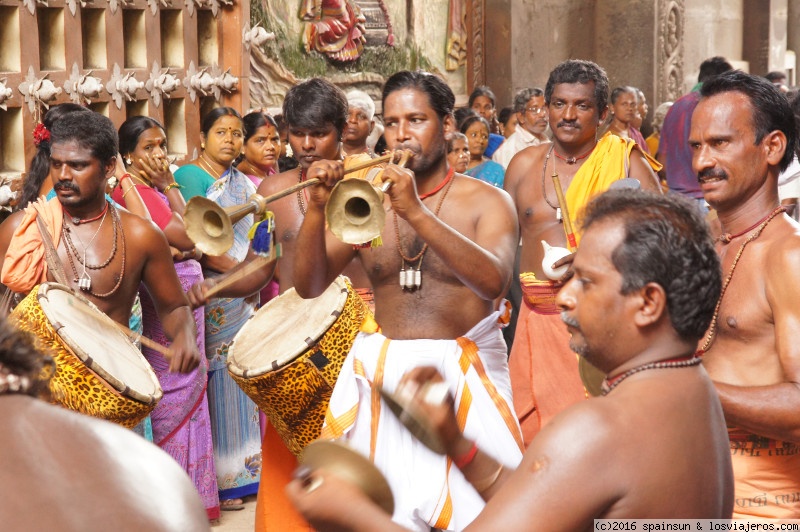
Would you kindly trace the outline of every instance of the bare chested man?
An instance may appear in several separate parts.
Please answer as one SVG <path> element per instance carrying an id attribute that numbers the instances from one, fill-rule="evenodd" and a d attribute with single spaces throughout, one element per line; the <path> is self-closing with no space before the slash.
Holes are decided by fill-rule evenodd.
<path id="1" fill-rule="evenodd" d="M 569 406 L 539 432 L 516 470 L 509 470 L 459 431 L 451 397 L 442 404 L 427 403 L 427 383 L 442 379 L 433 368 L 418 368 L 400 384 L 412 397 L 412 406 L 432 421 L 453 461 L 489 503 L 467 530 L 548 530 L 593 531 L 594 519 L 657 518 L 729 518 L 733 504 L 733 483 L 724 416 L 713 385 L 694 351 L 713 315 L 714 301 L 721 290 L 721 273 L 709 231 L 691 203 L 683 199 L 626 189 L 601 194 L 587 209 L 583 243 L 574 258 L 574 275 L 559 293 L 557 303 L 571 336 L 570 347 L 606 373 L 605 396 Z M 358 490 L 321 468 L 287 488 L 296 505 L 320 530 L 385 531 L 400 529 Z"/>
<path id="2" fill-rule="evenodd" d="M 328 185 L 314 187 L 309 197 L 309 207 L 299 234 L 295 268 L 296 289 L 302 296 L 313 297 L 320 293 L 357 256 L 375 288 L 376 323 L 365 323 L 341 371 L 331 401 L 323 437 L 342 437 L 366 455 L 387 475 L 393 488 L 404 492 L 396 507 L 395 520 L 418 530 L 463 528 L 483 506 L 480 497 L 443 459 L 412 439 L 409 433 L 386 410 L 376 410 L 371 382 L 393 391 L 403 373 L 413 366 L 435 364 L 445 375 L 453 394 L 458 396 L 466 432 L 487 446 L 487 450 L 512 467 L 520 458 L 521 438 L 511 407 L 505 348 L 497 322 L 494 300 L 503 295 L 508 288 L 518 236 L 516 218 L 508 195 L 477 180 L 455 173 L 446 162 L 446 134 L 454 130 L 453 107 L 456 98 L 445 82 L 430 73 L 404 71 L 391 76 L 383 89 L 384 133 L 389 149 L 410 149 L 414 155 L 407 168 L 389 164 L 382 176 L 392 182 L 385 199 L 386 222 L 380 247 L 357 250 L 338 241 L 325 228 L 324 210 L 331 186 L 342 177 L 342 165 L 336 162 L 323 162 L 310 166 L 309 177 L 325 177 Z M 380 429 L 373 433 L 372 424 L 377 422 L 380 415 Z M 398 277 L 404 271 L 402 287 Z"/>
<path id="3" fill-rule="evenodd" d="M 545 88 L 545 100 L 554 143 L 527 148 L 516 155 L 507 169 L 504 187 L 516 204 L 522 239 L 520 265 L 523 299 L 509 362 L 516 410 L 527 444 L 546 422 L 567 406 L 584 398 L 585 391 L 578 375 L 576 358 L 568 347 L 568 338 L 559 319 L 555 298 L 561 284 L 545 277 L 542 267 L 543 240 L 554 246 L 567 247 L 563 218 L 554 187 L 552 175 L 557 174 L 566 197 L 570 219 L 576 221 L 586 203 L 595 195 L 605 190 L 616 180 L 626 177 L 637 178 L 645 190 L 659 190 L 653 168 L 656 163 L 648 159 L 632 143 L 608 134 L 597 140 L 597 129 L 607 114 L 608 80 L 603 68 L 589 61 L 571 60 L 560 64 L 551 73 Z"/>
<path id="4" fill-rule="evenodd" d="M 689 143 L 693 152 L 693 165 L 706 201 L 717 211 L 722 231 L 717 246 L 726 280 L 719 308 L 704 343 L 704 364 L 717 387 L 728 425 L 736 486 L 735 516 L 797 517 L 800 513 L 800 349 L 797 339 L 800 329 L 800 227 L 780 210 L 777 189 L 777 176 L 790 163 L 798 145 L 795 119 L 787 100 L 769 80 L 732 70 L 704 83 L 701 98 L 693 114 Z"/>
<path id="5" fill-rule="evenodd" d="M 196 344 L 196 334 L 191 312 L 175 271 L 167 240 L 154 224 L 110 204 L 105 197 L 106 180 L 114 173 L 118 148 L 117 132 L 109 119 L 97 113 L 69 113 L 56 122 L 51 133 L 50 175 L 57 197 L 33 210 L 20 211 L 10 216 L 0 227 L 0 255 L 2 262 L 2 283 L 14 292 L 27 293 L 41 282 L 55 280 L 52 271 L 45 267 L 44 249 L 36 221 L 36 211 L 43 218 L 57 251 L 58 258 L 66 274 L 65 282 L 117 322 L 127 327 L 133 303 L 141 283 L 145 284 L 153 299 L 165 332 L 172 339 L 170 370 L 187 373 L 197 367 L 201 359 Z"/>
<path id="6" fill-rule="evenodd" d="M 40 368 L 50 360 L 35 350 L 27 336 L 13 330 L 6 321 L 0 323 L 0 422 L 4 428 L 0 436 L 0 488 L 4 495 L 0 501 L 4 529 L 10 532 L 36 530 L 57 530 L 65 532 L 95 530 L 175 532 L 208 530 L 208 520 L 201 501 L 186 474 L 172 458 L 155 446 L 129 430 L 48 404 L 36 397 L 48 384 L 40 379 Z"/>

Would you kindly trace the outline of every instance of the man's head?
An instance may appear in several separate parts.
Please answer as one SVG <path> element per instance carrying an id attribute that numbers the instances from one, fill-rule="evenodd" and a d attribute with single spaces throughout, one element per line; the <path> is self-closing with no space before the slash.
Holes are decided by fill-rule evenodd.
<path id="1" fill-rule="evenodd" d="M 706 224 L 692 203 L 676 195 L 660 195 L 633 189 L 610 190 L 597 197 L 587 207 L 582 217 L 583 237 L 573 265 L 575 274 L 560 292 L 557 301 L 572 335 L 571 347 L 602 370 L 609 371 L 637 353 L 629 351 L 658 340 L 660 334 L 676 338 L 688 346 L 694 346 L 708 328 L 721 290 L 721 273 L 719 260 Z"/>
<path id="2" fill-rule="evenodd" d="M 775 189 L 768 192 L 777 194 L 777 174 L 788 166 L 798 146 L 796 123 L 787 98 L 771 83 L 764 78 L 739 71 L 731 71 L 722 74 L 705 83 L 701 90 L 701 99 L 693 113 L 689 143 L 693 153 L 693 166 L 707 202 L 720 211 L 727 211 L 741 204 L 765 186 Z"/>
<path id="3" fill-rule="evenodd" d="M 366 147 L 366 141 L 370 134 L 375 124 L 374 119 L 375 105 L 371 97 L 363 91 L 357 90 L 351 90 L 346 95 L 348 106 L 348 116 L 347 121 L 342 138 L 346 145 L 357 147 Z"/>
<path id="4" fill-rule="evenodd" d="M 548 119 L 556 142 L 562 145 L 573 145 L 578 146 L 592 142 L 596 137 L 597 129 L 607 113 L 608 89 L 608 79 L 604 70 L 594 62 L 581 60 L 568 60 L 560 64 L 551 72 L 545 88 L 545 100 L 548 107 Z"/>
<path id="5" fill-rule="evenodd" d="M 545 103 L 544 92 L 539 88 L 526 88 L 517 92 L 514 99 L 514 110 L 517 114 L 518 124 L 531 134 L 538 136 L 543 135 L 547 128 L 547 110 Z"/>
<path id="6" fill-rule="evenodd" d="M 384 85 L 382 96 L 384 125 L 384 137 L 389 149 L 410 149 L 415 154 L 407 166 L 415 172 L 424 172 L 441 163 L 446 155 L 446 135 L 453 131 L 455 126 L 453 115 L 455 97 L 449 86 L 439 77 L 423 71 L 401 71 L 391 76 Z"/>
<path id="7" fill-rule="evenodd" d="M 5 389 L 7 393 L 16 393 L 45 398 L 49 397 L 48 380 L 42 375 L 53 375 L 56 367 L 51 357 L 38 351 L 30 334 L 14 328 L 8 320 L 0 320 L 0 389 Z"/>
<path id="8" fill-rule="evenodd" d="M 787 76 L 785 72 L 779 71 L 771 71 L 765 75 L 765 78 L 772 83 L 778 85 L 786 85 L 787 80 Z"/>
<path id="9" fill-rule="evenodd" d="M 117 132 L 112 122 L 106 117 L 98 113 L 68 113 L 55 123 L 51 132 L 50 175 L 55 191 L 63 205 L 75 208 L 92 205 L 96 202 L 103 201 L 106 181 L 114 172 L 118 150 L 118 139 Z"/>
<path id="10" fill-rule="evenodd" d="M 289 130 L 288 139 L 294 156 L 299 162 L 301 167 L 307 168 L 316 160 L 338 158 L 342 134 L 347 120 L 348 102 L 343 92 L 327 80 L 320 78 L 313 78 L 294 86 L 287 92 L 283 105 L 283 115 Z"/>
<path id="11" fill-rule="evenodd" d="M 724 57 L 716 56 L 706 60 L 701 63 L 698 78 L 698 82 L 703 83 L 727 71 L 733 70 L 733 68 Z"/>

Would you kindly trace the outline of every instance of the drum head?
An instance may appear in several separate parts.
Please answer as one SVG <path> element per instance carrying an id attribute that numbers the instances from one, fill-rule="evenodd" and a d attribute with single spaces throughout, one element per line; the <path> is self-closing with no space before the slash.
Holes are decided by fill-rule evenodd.
<path id="1" fill-rule="evenodd" d="M 245 377 L 264 374 L 286 366 L 320 340 L 327 330 L 337 321 L 344 307 L 348 294 L 348 287 L 343 277 L 339 276 L 319 297 L 312 299 L 302 299 L 293 288 L 269 302 L 256 313 L 242 328 L 237 334 L 228 354 L 229 368 L 232 373 Z"/>
<path id="2" fill-rule="evenodd" d="M 85 365 L 105 380 L 107 384 L 122 394 L 136 400 L 149 404 L 160 399 L 163 393 L 157 379 L 149 364 L 140 352 L 118 328 L 93 304 L 84 298 L 70 292 L 68 288 L 55 283 L 45 283 L 39 286 L 38 301 L 53 328 L 62 340 Z"/>

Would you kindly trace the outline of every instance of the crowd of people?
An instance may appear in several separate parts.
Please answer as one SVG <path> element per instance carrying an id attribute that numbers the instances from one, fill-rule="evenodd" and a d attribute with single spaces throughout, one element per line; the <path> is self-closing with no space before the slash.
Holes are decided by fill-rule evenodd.
<path id="1" fill-rule="evenodd" d="M 154 530 L 195 530 L 257 494 L 256 530 L 406 530 L 590 529 L 596 518 L 797 517 L 800 513 L 799 348 L 790 340 L 800 326 L 794 253 L 800 258 L 800 238 L 788 190 L 797 180 L 799 99 L 770 80 L 736 71 L 721 57 L 702 62 L 697 86 L 680 100 L 659 104 L 649 125 L 646 95 L 631 85 L 611 89 L 604 68 L 588 60 L 567 60 L 551 70 L 545 87 L 518 90 L 511 108 L 498 113 L 491 88 L 476 87 L 464 109 L 456 109 L 454 91 L 438 76 L 420 71 L 396 72 L 383 85 L 380 118 L 368 93 L 340 89 L 321 77 L 300 82 L 287 91 L 279 117 L 218 106 L 202 117 L 200 155 L 177 168 L 172 162 L 165 127 L 152 117 L 132 116 L 117 128 L 108 118 L 72 103 L 52 106 L 35 132 L 37 148 L 15 212 L 0 225 L 0 276 L 8 309 L 46 283 L 62 285 L 129 330 L 164 392 L 154 409 L 130 432 L 40 403 L 29 396 L 47 397 L 46 379 L 62 363 L 36 351 L 27 336 L 0 323 L 0 395 L 15 394 L 15 402 L 0 398 L 0 414 L 14 427 L 27 415 L 40 430 L 70 426 L 64 445 L 77 450 L 82 439 L 103 450 L 96 468 L 84 448 L 73 467 L 94 468 L 97 485 L 86 493 L 123 498 L 130 509 L 107 517 L 123 528 L 150 522 L 167 499 L 174 505 Z M 286 441 L 286 426 L 269 420 L 228 371 L 239 332 L 259 312 L 271 328 L 269 303 L 291 296 L 315 305 L 335 282 L 345 278 L 344 289 L 368 309 L 338 357 L 341 366 L 323 410 L 320 438 L 342 442 L 371 461 L 386 479 L 394 497 L 394 514 L 388 514 L 331 467 L 303 468 Z M 183 224 L 187 203 L 198 195 L 225 209 L 311 181 L 315 183 L 268 204 L 269 214 L 249 214 L 232 224 L 233 245 L 222 255 L 203 254 Z M 335 236 L 327 214 L 335 188 L 345 179 L 373 179 L 385 219 L 377 234 L 353 245 Z M 442 445 L 433 447 L 383 402 L 382 393 L 400 398 Z M 18 470 L 22 455 L 48 450 L 18 445 L 9 432 L 2 440 L 3 461 Z M 251 228 L 267 220 L 281 251 L 265 259 Z M 49 515 L 14 516 L 19 524 L 45 523 L 70 509 L 64 504 Z M 65 487 L 70 471 L 53 466 L 42 482 Z M 310 359 L 321 371 L 331 357 L 320 348 Z M 374 161 L 383 151 L 406 153 L 403 160 Z M 39 488 L 27 482 L 11 503 Z M 114 484 L 135 486 L 136 497 L 121 489 L 101 489 Z M 553 247 L 567 250 L 557 262 L 546 251 Z M 301 403 L 305 389 L 298 383 L 297 395 L 283 401 Z M 167 454 L 145 450 L 145 438 Z M 297 337 L 311 349 L 319 339 Z"/>

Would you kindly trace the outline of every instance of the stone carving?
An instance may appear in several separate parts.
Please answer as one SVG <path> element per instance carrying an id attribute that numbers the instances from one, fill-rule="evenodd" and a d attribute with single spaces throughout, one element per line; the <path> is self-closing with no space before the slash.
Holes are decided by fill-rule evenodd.
<path id="1" fill-rule="evenodd" d="M 7 106 L 6 101 L 11 98 L 13 94 L 13 90 L 7 86 L 8 78 L 4 77 L 5 78 L 0 78 L 0 109 L 7 110 Z"/>
<path id="2" fill-rule="evenodd" d="M 302 0 L 299 16 L 304 23 L 303 41 L 306 52 L 315 51 L 324 54 L 332 60 L 340 62 L 348 62 L 357 60 L 362 53 L 366 41 L 364 25 L 366 21 L 357 4 L 352 0 Z"/>
<path id="3" fill-rule="evenodd" d="M 72 102 L 79 104 L 87 104 L 91 103 L 91 98 L 96 98 L 100 93 L 103 88 L 102 80 L 92 75 L 91 70 L 84 74 L 81 74 L 77 62 L 73 63 L 70 77 L 64 83 L 64 90 L 69 96 Z"/>
<path id="4" fill-rule="evenodd" d="M 149 7 L 152 15 L 156 15 L 158 11 L 159 7 L 168 8 L 172 7 L 172 0 L 147 0 L 147 4 Z"/>
<path id="5" fill-rule="evenodd" d="M 133 72 L 123 73 L 118 63 L 114 63 L 113 72 L 111 77 L 106 85 L 106 89 L 119 109 L 122 109 L 123 101 L 132 101 L 136 99 L 136 92 L 140 89 L 144 88 L 144 83 L 136 79 Z"/>
<path id="6" fill-rule="evenodd" d="M 88 2 L 84 0 L 67 0 L 67 5 L 70 12 L 74 17 L 76 15 L 78 7 L 85 8 Z"/>
<path id="7" fill-rule="evenodd" d="M 225 7 L 230 7 L 234 5 L 234 0 L 206 0 L 207 4 L 210 6 L 213 16 L 217 17 L 221 9 Z"/>
<path id="8" fill-rule="evenodd" d="M 159 107 L 162 100 L 162 96 L 169 98 L 170 93 L 178 89 L 181 84 L 179 79 L 171 73 L 168 67 L 162 72 L 157 61 L 153 61 L 153 66 L 148 79 L 145 83 L 145 88 L 149 93 L 152 100 L 156 107 Z"/>
<path id="9" fill-rule="evenodd" d="M 192 102 L 195 102 L 198 94 L 205 96 L 212 95 L 215 100 L 219 100 L 223 91 L 229 93 L 234 91 L 240 79 L 230 73 L 230 68 L 223 72 L 216 64 L 197 70 L 192 60 L 186 76 L 183 81 Z"/>
<path id="10" fill-rule="evenodd" d="M 465 65 L 467 61 L 467 46 L 466 15 L 464 11 L 464 0 L 450 0 L 449 8 L 448 29 L 448 34 L 446 48 L 445 68 L 449 71 L 455 71 L 461 66 Z"/>
<path id="11" fill-rule="evenodd" d="M 243 28 L 242 37 L 242 41 L 246 50 L 249 51 L 251 47 L 260 47 L 269 40 L 274 40 L 276 35 L 272 32 L 267 32 L 264 28 L 257 24 L 257 25 L 251 28 L 248 21 Z"/>
<path id="12" fill-rule="evenodd" d="M 108 0 L 110 9 L 112 14 L 116 14 L 117 10 L 121 7 L 128 7 L 133 5 L 133 0 Z"/>
<path id="13" fill-rule="evenodd" d="M 364 24 L 365 32 L 365 46 L 381 46 L 383 45 L 394 46 L 395 40 L 388 10 L 383 0 L 356 0 L 365 20 Z"/>
<path id="14" fill-rule="evenodd" d="M 191 18 L 194 15 L 195 9 L 203 8 L 206 4 L 206 0 L 185 0 L 184 4 Z"/>
<path id="15" fill-rule="evenodd" d="M 31 65 L 24 81 L 17 88 L 23 96 L 31 113 L 35 113 L 39 105 L 47 109 L 49 108 L 48 103 L 54 100 L 62 91 L 61 87 L 56 87 L 54 83 L 48 79 L 48 73 L 38 79 L 32 65 Z"/>
<path id="16" fill-rule="evenodd" d="M 485 83 L 484 52 L 484 4 L 485 0 L 467 0 L 470 2 L 468 11 L 469 17 L 469 22 L 468 35 L 472 35 L 472 42 L 470 48 L 471 53 L 468 57 L 467 63 L 469 67 L 468 78 L 468 85 L 470 90 Z"/>
<path id="17" fill-rule="evenodd" d="M 298 82 L 297 78 L 281 64 L 266 56 L 264 52 L 258 47 L 252 47 L 250 61 L 250 78 L 249 82 L 250 104 L 251 108 L 258 108 L 281 107 L 285 93 Z"/>
<path id="18" fill-rule="evenodd" d="M 673 101 L 682 95 L 683 63 L 684 0 L 659 0 L 658 9 L 658 48 L 657 57 L 658 71 L 657 86 L 658 102 Z"/>
<path id="19" fill-rule="evenodd" d="M 22 0 L 24 6 L 27 8 L 31 15 L 35 15 L 37 5 L 45 7 L 49 7 L 48 0 Z"/>

